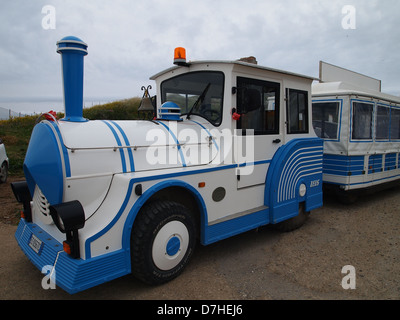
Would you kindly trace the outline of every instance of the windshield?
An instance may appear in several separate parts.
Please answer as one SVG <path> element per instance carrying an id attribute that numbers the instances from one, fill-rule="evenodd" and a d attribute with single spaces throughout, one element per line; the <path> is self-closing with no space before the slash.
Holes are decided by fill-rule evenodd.
<path id="1" fill-rule="evenodd" d="M 167 80 L 161 83 L 161 88 L 162 102 L 171 101 L 177 104 L 181 109 L 181 114 L 185 114 L 198 115 L 206 119 L 216 126 L 220 126 L 222 119 L 223 93 L 224 83 L 224 76 L 222 72 L 213 72 L 206 71 L 200 72 L 187 73 Z"/>

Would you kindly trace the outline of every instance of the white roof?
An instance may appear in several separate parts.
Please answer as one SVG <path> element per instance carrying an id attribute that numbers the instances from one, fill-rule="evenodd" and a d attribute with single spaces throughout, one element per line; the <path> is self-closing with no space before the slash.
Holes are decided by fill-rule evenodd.
<path id="1" fill-rule="evenodd" d="M 351 95 L 365 96 L 400 104 L 400 97 L 395 96 L 381 92 L 381 80 L 380 80 L 349 70 L 324 62 L 320 60 L 320 83 L 314 84 L 312 86 L 312 96 Z"/>
<path id="2" fill-rule="evenodd" d="M 400 104 L 400 97 L 395 96 L 377 91 L 359 87 L 353 84 L 346 83 L 342 81 L 338 81 L 336 82 L 317 83 L 312 85 L 312 96 L 315 97 L 319 96 L 338 95 L 355 95 L 372 97 L 378 99 L 384 100 L 389 102 L 398 103 Z"/>
<path id="3" fill-rule="evenodd" d="M 311 80 L 317 80 L 319 79 L 313 77 L 299 74 L 282 70 L 267 67 L 261 66 L 257 64 L 249 63 L 241 61 L 213 60 L 205 60 L 201 61 L 189 61 L 187 65 L 212 64 L 229 64 L 245 66 L 246 67 L 269 71 L 294 76 L 304 78 Z M 154 80 L 158 77 L 166 73 L 181 67 L 179 66 L 174 66 L 170 68 L 169 68 L 158 73 L 149 78 L 152 80 Z"/>

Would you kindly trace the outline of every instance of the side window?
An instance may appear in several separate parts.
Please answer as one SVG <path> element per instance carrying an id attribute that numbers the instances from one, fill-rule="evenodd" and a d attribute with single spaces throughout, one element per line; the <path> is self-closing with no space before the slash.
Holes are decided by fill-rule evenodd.
<path id="1" fill-rule="evenodd" d="M 314 102 L 312 105 L 312 122 L 315 132 L 318 137 L 325 139 L 329 139 L 338 140 L 338 130 L 339 114 L 340 102 Z"/>
<path id="2" fill-rule="evenodd" d="M 306 91 L 302 91 L 293 89 L 287 89 L 287 99 L 288 97 L 287 106 L 287 116 L 288 125 L 287 132 L 288 134 L 303 133 L 309 133 L 308 122 L 308 94 Z"/>
<path id="3" fill-rule="evenodd" d="M 376 139 L 379 140 L 387 140 L 389 139 L 390 129 L 390 108 L 385 106 L 379 105 L 377 106 L 376 119 L 376 126 L 375 130 L 376 134 Z"/>
<path id="4" fill-rule="evenodd" d="M 372 138 L 373 111 L 373 104 L 360 102 L 353 102 L 353 107 L 352 113 L 353 111 L 352 124 L 352 139 L 363 140 L 371 140 Z"/>
<path id="5" fill-rule="evenodd" d="M 391 139 L 397 140 L 400 139 L 400 109 L 391 108 Z"/>
<path id="6" fill-rule="evenodd" d="M 238 129 L 253 129 L 256 135 L 269 134 L 279 134 L 279 110 L 280 84 L 272 82 L 258 80 L 249 78 L 237 77 L 237 104 L 238 110 L 242 115 L 237 124 Z"/>

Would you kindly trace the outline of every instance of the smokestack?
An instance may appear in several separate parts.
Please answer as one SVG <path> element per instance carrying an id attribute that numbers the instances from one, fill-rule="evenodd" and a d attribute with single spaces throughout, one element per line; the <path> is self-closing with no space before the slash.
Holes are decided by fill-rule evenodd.
<path id="1" fill-rule="evenodd" d="M 57 41 L 57 53 L 61 54 L 62 59 L 62 72 L 64 92 L 65 117 L 61 121 L 82 122 L 89 121 L 83 117 L 83 86 L 84 64 L 84 56 L 88 55 L 87 48 L 87 44 L 77 37 L 69 36 Z"/>

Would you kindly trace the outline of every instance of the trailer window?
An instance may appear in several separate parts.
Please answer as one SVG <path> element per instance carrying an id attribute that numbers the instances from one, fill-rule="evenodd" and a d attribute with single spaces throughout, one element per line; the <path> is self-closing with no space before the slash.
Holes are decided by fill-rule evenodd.
<path id="1" fill-rule="evenodd" d="M 329 139 L 338 140 L 338 132 L 339 114 L 340 102 L 314 102 L 312 105 L 312 122 L 315 132 L 318 137 L 325 139 Z"/>
<path id="2" fill-rule="evenodd" d="M 289 94 L 288 95 L 287 111 L 288 117 L 288 125 L 287 132 L 288 134 L 303 133 L 308 133 L 308 93 L 305 91 L 296 90 L 292 89 L 288 89 Z"/>
<path id="3" fill-rule="evenodd" d="M 377 107 L 376 117 L 377 115 L 376 122 L 376 126 L 375 130 L 376 134 L 376 139 L 379 140 L 387 140 L 389 139 L 390 131 L 390 108 L 385 106 L 379 105 Z"/>
<path id="4" fill-rule="evenodd" d="M 220 125 L 222 121 L 223 95 L 224 89 L 224 74 L 221 72 L 217 72 L 201 71 L 182 74 L 164 81 L 161 85 L 162 103 L 169 101 L 176 103 L 181 109 L 181 114 L 187 114 L 192 108 L 196 101 L 200 99 L 196 108 L 192 110 L 191 114 L 200 116 L 206 119 L 216 126 Z"/>
<path id="5" fill-rule="evenodd" d="M 361 140 L 372 140 L 372 134 L 373 112 L 373 104 L 366 103 L 360 102 L 353 102 L 353 108 L 352 113 L 353 111 L 352 124 L 352 139 Z"/>
<path id="6" fill-rule="evenodd" d="M 396 140 L 400 139 L 400 109 L 396 109 L 392 108 L 391 111 L 391 139 L 395 139 Z"/>
<path id="7" fill-rule="evenodd" d="M 238 129 L 253 129 L 255 134 L 255 135 L 274 134 L 279 134 L 279 128 L 280 84 L 272 82 L 258 80 L 249 78 L 237 77 L 237 105 L 238 111 L 242 114 L 240 119 L 237 124 Z"/>

